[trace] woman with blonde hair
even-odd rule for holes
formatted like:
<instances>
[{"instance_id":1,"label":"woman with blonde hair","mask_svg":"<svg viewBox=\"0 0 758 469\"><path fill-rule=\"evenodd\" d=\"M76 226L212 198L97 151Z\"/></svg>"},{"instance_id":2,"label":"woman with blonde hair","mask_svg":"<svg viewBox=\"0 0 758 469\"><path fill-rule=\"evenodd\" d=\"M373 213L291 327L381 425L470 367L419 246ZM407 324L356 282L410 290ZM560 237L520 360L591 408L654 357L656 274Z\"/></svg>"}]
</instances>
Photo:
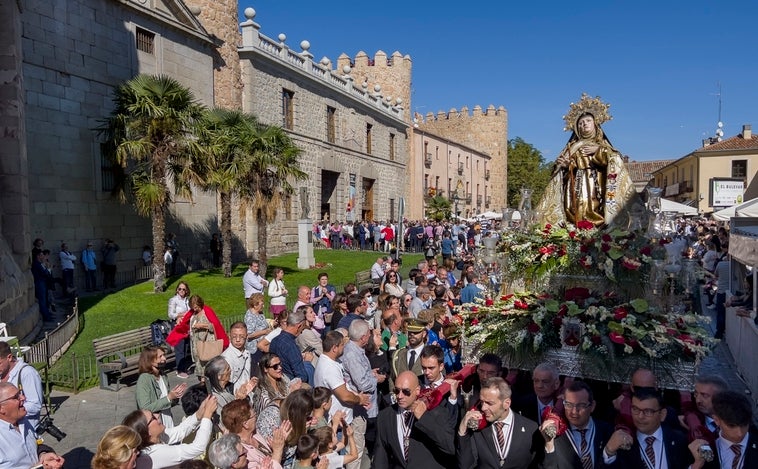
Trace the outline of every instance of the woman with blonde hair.
<instances>
[{"instance_id":1,"label":"woman with blonde hair","mask_svg":"<svg viewBox=\"0 0 758 469\"><path fill-rule=\"evenodd\" d=\"M136 467L136 461L142 440L140 436L136 431L129 427L124 425L119 425L108 430L104 435L98 444L97 451L92 460L91 465L91 469L132 469Z\"/></svg>"}]
</instances>

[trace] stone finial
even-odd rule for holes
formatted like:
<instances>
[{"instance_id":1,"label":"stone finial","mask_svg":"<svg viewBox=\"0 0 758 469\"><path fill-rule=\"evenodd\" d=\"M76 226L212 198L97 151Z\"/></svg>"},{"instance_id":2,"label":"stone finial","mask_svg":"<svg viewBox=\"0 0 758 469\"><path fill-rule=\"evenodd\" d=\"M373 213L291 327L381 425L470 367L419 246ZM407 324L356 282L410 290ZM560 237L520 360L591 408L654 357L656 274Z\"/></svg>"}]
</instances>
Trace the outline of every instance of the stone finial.
<instances>
[{"instance_id":1,"label":"stone finial","mask_svg":"<svg viewBox=\"0 0 758 469\"><path fill-rule=\"evenodd\" d=\"M349 65L345 65L342 67L342 71L344 75L348 75L351 73L352 69Z\"/></svg>"},{"instance_id":2,"label":"stone finial","mask_svg":"<svg viewBox=\"0 0 758 469\"><path fill-rule=\"evenodd\" d=\"M248 21L253 21L256 15L256 13L255 9L251 7L247 7L244 11L244 14Z\"/></svg>"},{"instance_id":3,"label":"stone finial","mask_svg":"<svg viewBox=\"0 0 758 469\"><path fill-rule=\"evenodd\" d=\"M283 44L286 40L287 37L286 34L282 33L281 32L278 36L279 41Z\"/></svg>"},{"instance_id":4,"label":"stone finial","mask_svg":"<svg viewBox=\"0 0 758 469\"><path fill-rule=\"evenodd\" d=\"M403 104L403 102L402 98L398 97L397 99L396 97L395 103L398 107L399 106Z\"/></svg>"},{"instance_id":5,"label":"stone finial","mask_svg":"<svg viewBox=\"0 0 758 469\"><path fill-rule=\"evenodd\" d=\"M320 60L320 64L325 67L330 68L331 66L331 60L327 57L325 56Z\"/></svg>"},{"instance_id":6,"label":"stone finial","mask_svg":"<svg viewBox=\"0 0 758 469\"><path fill-rule=\"evenodd\" d=\"M374 86L374 90L376 93L380 93L381 91L381 86L379 84L375 84Z\"/></svg>"},{"instance_id":7,"label":"stone finial","mask_svg":"<svg viewBox=\"0 0 758 469\"><path fill-rule=\"evenodd\" d=\"M474 116L478 116L483 114L481 105L476 104L473 110L473 114Z\"/></svg>"},{"instance_id":8,"label":"stone finial","mask_svg":"<svg viewBox=\"0 0 758 469\"><path fill-rule=\"evenodd\" d=\"M310 42L307 40L303 40L302 42L301 40L300 46L303 51L306 52L310 49Z\"/></svg>"},{"instance_id":9,"label":"stone finial","mask_svg":"<svg viewBox=\"0 0 758 469\"><path fill-rule=\"evenodd\" d=\"M200 6L196 5L191 5L187 7L189 8L189 10L193 15L198 16L202 13L202 9ZM250 9L253 10L253 15L254 17L255 12L251 7ZM247 18L250 20L253 18ZM247 8L246 11L247 13Z\"/></svg>"}]
</instances>

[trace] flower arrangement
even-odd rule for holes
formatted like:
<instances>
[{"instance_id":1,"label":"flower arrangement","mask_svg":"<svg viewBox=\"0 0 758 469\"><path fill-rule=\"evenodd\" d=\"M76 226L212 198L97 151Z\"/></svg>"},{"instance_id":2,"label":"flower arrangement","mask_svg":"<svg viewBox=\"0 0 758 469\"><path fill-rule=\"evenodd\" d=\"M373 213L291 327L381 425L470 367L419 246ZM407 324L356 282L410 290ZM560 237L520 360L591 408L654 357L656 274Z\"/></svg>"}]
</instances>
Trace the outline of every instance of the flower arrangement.
<instances>
[{"instance_id":1,"label":"flower arrangement","mask_svg":"<svg viewBox=\"0 0 758 469\"><path fill-rule=\"evenodd\" d=\"M557 275L594 276L601 276L614 283L619 284L640 286L649 274L652 261L665 258L664 241L654 242L638 233L619 229L603 230L596 227L589 221L580 221L575 228L571 227L546 225L530 231L513 231L505 233L501 239L500 250L506 258L505 267L505 277L512 279L525 279L525 285L536 289L547 288L549 279Z\"/></svg>"},{"instance_id":2,"label":"flower arrangement","mask_svg":"<svg viewBox=\"0 0 758 469\"><path fill-rule=\"evenodd\" d=\"M646 361L662 361L681 360L695 362L705 357L716 342L703 327L709 318L690 313L680 314L659 311L643 299L624 300L609 292L599 293L580 287L566 290L562 297L556 298L551 295L523 292L501 296L497 299L478 300L477 304L459 307L459 312L464 319L467 340L482 350L506 356L511 363L539 363L548 350L560 348L573 350L585 361L585 365L598 370L611 368L617 360L630 357Z\"/></svg>"}]
</instances>

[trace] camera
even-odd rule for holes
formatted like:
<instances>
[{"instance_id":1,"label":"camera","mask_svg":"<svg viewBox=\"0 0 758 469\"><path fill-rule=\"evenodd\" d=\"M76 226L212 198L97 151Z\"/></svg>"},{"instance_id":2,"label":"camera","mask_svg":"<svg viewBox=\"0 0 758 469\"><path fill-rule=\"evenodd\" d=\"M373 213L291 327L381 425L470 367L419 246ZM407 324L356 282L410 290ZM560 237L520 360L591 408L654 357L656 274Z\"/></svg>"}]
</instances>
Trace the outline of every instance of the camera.
<instances>
[{"instance_id":1,"label":"camera","mask_svg":"<svg viewBox=\"0 0 758 469\"><path fill-rule=\"evenodd\" d=\"M46 432L48 433L58 441L60 441L67 436L64 432L54 425L52 418L48 415L41 419L39 423L36 428L37 435L41 435Z\"/></svg>"}]
</instances>

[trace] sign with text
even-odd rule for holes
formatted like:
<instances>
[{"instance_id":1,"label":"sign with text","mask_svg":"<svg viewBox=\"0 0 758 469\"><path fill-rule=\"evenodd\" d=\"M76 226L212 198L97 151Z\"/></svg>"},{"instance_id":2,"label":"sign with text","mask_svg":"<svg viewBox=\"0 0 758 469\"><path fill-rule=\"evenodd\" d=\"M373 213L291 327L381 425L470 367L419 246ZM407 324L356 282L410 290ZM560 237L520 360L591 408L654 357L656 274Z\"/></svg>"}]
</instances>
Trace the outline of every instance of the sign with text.
<instances>
[{"instance_id":1,"label":"sign with text","mask_svg":"<svg viewBox=\"0 0 758 469\"><path fill-rule=\"evenodd\" d=\"M714 208L719 207L729 207L743 202L744 189L744 180L736 178L711 178L709 181L709 205Z\"/></svg>"}]
</instances>

